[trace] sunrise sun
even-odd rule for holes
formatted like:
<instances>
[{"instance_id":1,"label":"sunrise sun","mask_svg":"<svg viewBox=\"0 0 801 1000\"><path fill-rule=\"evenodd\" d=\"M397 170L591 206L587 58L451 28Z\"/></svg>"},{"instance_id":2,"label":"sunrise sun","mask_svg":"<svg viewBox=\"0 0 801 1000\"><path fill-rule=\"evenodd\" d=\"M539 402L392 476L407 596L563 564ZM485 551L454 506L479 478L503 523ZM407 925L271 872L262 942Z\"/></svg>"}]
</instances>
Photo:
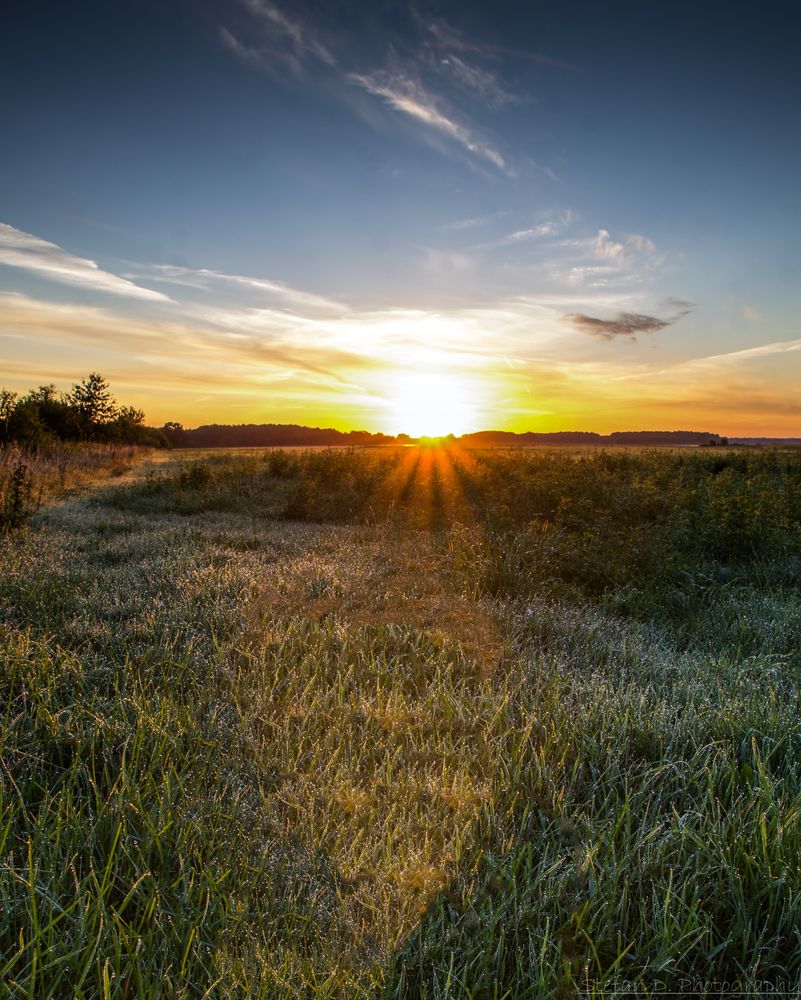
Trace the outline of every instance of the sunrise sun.
<instances>
[{"instance_id":1,"label":"sunrise sun","mask_svg":"<svg viewBox=\"0 0 801 1000\"><path fill-rule=\"evenodd\" d=\"M460 435L471 429L474 423L476 410L474 401L466 385L455 377L444 373L409 373L400 374L394 379L388 395L391 414L391 425L394 431L407 433L414 437L427 436Z\"/></svg>"}]
</instances>

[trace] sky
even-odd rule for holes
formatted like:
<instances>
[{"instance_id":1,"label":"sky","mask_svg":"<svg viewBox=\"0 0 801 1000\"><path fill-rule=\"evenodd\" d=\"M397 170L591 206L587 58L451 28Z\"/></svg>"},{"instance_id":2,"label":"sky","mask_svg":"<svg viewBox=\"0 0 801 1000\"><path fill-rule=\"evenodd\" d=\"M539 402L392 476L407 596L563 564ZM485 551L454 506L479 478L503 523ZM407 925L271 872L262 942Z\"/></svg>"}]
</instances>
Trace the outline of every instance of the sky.
<instances>
[{"instance_id":1,"label":"sky","mask_svg":"<svg viewBox=\"0 0 801 1000\"><path fill-rule=\"evenodd\" d=\"M0 11L0 384L17 392L51 382L63 390L95 369L108 378L118 400L143 408L149 424L278 422L430 435L479 429L564 430L694 429L726 434L801 436L801 250L801 63L797 52L801 11L793 2L566 3L206 0L53 3L10 1Z\"/></svg>"}]
</instances>

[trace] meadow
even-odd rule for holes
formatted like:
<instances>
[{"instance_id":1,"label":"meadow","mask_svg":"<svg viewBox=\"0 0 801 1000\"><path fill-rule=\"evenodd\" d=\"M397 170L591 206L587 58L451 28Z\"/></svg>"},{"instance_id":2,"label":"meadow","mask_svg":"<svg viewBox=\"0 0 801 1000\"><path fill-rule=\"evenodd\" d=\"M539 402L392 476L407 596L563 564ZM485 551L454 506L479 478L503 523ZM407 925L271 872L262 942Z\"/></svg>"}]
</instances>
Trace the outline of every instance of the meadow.
<instances>
[{"instance_id":1,"label":"meadow","mask_svg":"<svg viewBox=\"0 0 801 1000\"><path fill-rule=\"evenodd\" d=\"M139 463L153 449L129 444L53 442L48 447L36 449L12 443L0 447L0 532L14 530L23 526L46 502L63 497L107 477L121 477Z\"/></svg>"},{"instance_id":2,"label":"meadow","mask_svg":"<svg viewBox=\"0 0 801 1000\"><path fill-rule=\"evenodd\" d=\"M801 987L801 452L788 449L563 450L469 451L457 447L174 453L42 508L0 539L0 979L9 996L35 998L364 998L448 1000L554 997L796 995Z\"/></svg>"}]
</instances>

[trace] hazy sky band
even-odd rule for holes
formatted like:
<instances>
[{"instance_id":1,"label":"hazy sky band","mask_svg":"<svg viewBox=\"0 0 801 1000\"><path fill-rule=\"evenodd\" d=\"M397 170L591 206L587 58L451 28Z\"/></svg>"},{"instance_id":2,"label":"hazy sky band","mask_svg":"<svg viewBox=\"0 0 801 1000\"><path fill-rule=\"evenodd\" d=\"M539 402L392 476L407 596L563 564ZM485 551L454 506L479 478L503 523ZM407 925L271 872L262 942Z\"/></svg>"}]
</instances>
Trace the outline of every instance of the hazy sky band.
<instances>
[{"instance_id":1,"label":"hazy sky band","mask_svg":"<svg viewBox=\"0 0 801 1000\"><path fill-rule=\"evenodd\" d=\"M801 434L797 227L801 198L800 70L795 53L796 15L791 5L590 5L520 11L518 4L273 4L265 1L168 3L11 6L0 17L0 128L0 364L3 384L19 390L51 379L63 387L97 367L154 422L281 420L393 430L393 375L420 370L453 377L471 397L477 425L518 429L692 427L730 432Z\"/></svg>"}]
</instances>

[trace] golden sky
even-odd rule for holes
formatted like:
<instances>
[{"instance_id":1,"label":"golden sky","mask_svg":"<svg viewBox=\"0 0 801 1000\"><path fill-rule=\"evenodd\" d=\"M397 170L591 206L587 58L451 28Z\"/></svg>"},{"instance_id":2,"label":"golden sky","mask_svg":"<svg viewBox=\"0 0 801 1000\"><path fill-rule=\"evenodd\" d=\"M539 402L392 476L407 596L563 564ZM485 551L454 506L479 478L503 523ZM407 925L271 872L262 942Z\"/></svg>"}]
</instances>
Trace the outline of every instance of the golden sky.
<instances>
[{"instance_id":1,"label":"golden sky","mask_svg":"<svg viewBox=\"0 0 801 1000\"><path fill-rule=\"evenodd\" d=\"M64 390L94 370L109 379L118 400L144 409L149 423L282 422L393 432L691 429L731 435L801 436L801 344L798 248L801 70L791 5L767 18L754 6L721 17L715 5L650 5L647 12L587 3L568 17L559 4L326 4L272 0L205 0L197 5L165 0L156 24L150 4L52 5L44 22L36 6L13 4L0 37L0 92L15 95L0 107L0 385L20 392L51 381Z\"/></svg>"},{"instance_id":2,"label":"golden sky","mask_svg":"<svg viewBox=\"0 0 801 1000\"><path fill-rule=\"evenodd\" d=\"M730 434L789 435L801 431L801 408L794 393L801 340L776 341L719 353L671 356L640 337L616 343L588 335L564 310L576 300L514 298L492 305L436 310L352 310L343 304L282 288L280 307L237 307L156 300L136 309L42 300L23 293L0 294L0 325L5 353L4 384L19 391L49 380L63 389L93 369L108 377L118 398L144 408L151 424L177 419L187 427L202 423L293 422L339 428L437 434L485 429L538 430L698 429ZM609 295L601 307L613 315L626 314L625 298Z\"/></svg>"}]
</instances>

